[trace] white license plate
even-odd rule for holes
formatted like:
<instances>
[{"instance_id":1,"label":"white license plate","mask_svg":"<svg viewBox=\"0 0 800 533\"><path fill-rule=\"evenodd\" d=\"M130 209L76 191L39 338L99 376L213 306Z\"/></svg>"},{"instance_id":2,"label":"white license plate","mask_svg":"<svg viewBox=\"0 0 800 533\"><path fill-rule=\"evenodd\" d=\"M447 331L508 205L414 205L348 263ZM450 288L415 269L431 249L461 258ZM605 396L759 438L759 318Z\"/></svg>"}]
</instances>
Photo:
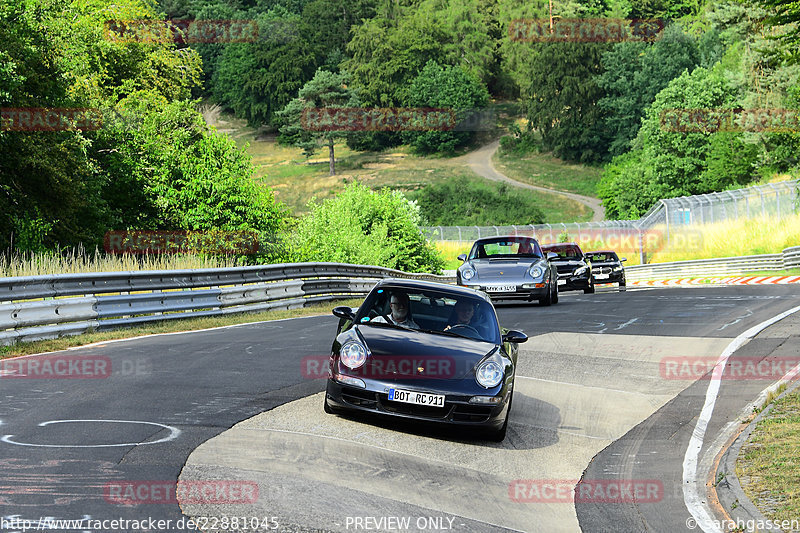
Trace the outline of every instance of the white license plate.
<instances>
[{"instance_id":1,"label":"white license plate","mask_svg":"<svg viewBox=\"0 0 800 533\"><path fill-rule=\"evenodd\" d=\"M607 279L609 278L609 274L597 274L593 277L595 277L595 279Z\"/></svg>"},{"instance_id":2,"label":"white license plate","mask_svg":"<svg viewBox=\"0 0 800 533\"><path fill-rule=\"evenodd\" d=\"M497 286L486 286L486 292L516 292L516 285L499 285Z\"/></svg>"},{"instance_id":3,"label":"white license plate","mask_svg":"<svg viewBox=\"0 0 800 533\"><path fill-rule=\"evenodd\" d=\"M440 395L410 391L398 389L389 389L388 399L391 401L396 401L406 403L437 407L443 407L444 405L445 395Z\"/></svg>"},{"instance_id":4,"label":"white license plate","mask_svg":"<svg viewBox=\"0 0 800 533\"><path fill-rule=\"evenodd\" d=\"M560 279L557 281L557 285L564 285L566 284L566 280L564 279Z\"/></svg>"}]
</instances>

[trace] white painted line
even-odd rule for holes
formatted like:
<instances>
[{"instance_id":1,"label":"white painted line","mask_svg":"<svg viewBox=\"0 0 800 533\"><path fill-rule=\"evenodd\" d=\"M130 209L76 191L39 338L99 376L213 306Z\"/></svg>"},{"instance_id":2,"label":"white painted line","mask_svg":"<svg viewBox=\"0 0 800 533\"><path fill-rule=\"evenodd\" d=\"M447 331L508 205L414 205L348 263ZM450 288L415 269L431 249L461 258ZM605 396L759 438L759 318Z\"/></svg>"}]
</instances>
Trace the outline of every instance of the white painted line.
<instances>
[{"instance_id":1,"label":"white painted line","mask_svg":"<svg viewBox=\"0 0 800 533\"><path fill-rule=\"evenodd\" d=\"M800 310L798 306L769 319L747 330L738 336L730 343L719 357L712 374L708 387L704 404L692 434L683 462L683 473L682 482L684 501L690 513L694 518L698 526L706 533L723 533L704 504L705 483L697 478L697 469L699 454L703 446L703 441L707 427L711 419L721 383L721 378L728 360L732 354L752 338L771 325Z\"/></svg>"},{"instance_id":2,"label":"white painted line","mask_svg":"<svg viewBox=\"0 0 800 533\"><path fill-rule=\"evenodd\" d=\"M181 431L175 427L153 422L139 421L117 420L75 419L73 420L53 420L40 423L38 426L43 427L53 424L66 423L81 423L85 422L94 423L115 423L136 424L153 425L170 430L170 434L163 438L155 441L145 442L128 443L93 445L55 445L37 444L17 442L12 440L14 435L7 435L0 437L0 441L10 444L29 447L64 448L93 448L116 447L146 445L156 444L171 441L175 439L180 435Z\"/></svg>"}]
</instances>

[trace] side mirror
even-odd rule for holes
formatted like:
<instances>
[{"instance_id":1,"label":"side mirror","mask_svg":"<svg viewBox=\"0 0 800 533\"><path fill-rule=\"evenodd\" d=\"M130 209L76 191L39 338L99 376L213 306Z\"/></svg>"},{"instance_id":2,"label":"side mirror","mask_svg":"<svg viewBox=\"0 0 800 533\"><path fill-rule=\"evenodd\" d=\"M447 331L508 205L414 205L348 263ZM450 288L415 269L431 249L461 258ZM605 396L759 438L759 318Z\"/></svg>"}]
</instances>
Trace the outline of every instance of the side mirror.
<instances>
[{"instance_id":1,"label":"side mirror","mask_svg":"<svg viewBox=\"0 0 800 533\"><path fill-rule=\"evenodd\" d=\"M558 259L558 254L557 254L554 252L548 252L546 255L547 260L550 261L557 259Z\"/></svg>"},{"instance_id":2,"label":"side mirror","mask_svg":"<svg viewBox=\"0 0 800 533\"><path fill-rule=\"evenodd\" d=\"M513 330L508 330L502 337L503 342L515 343L517 344L526 342L528 340L528 336L521 331Z\"/></svg>"},{"instance_id":3,"label":"side mirror","mask_svg":"<svg viewBox=\"0 0 800 533\"><path fill-rule=\"evenodd\" d=\"M624 258L624 257L619 260L622 262L623 262L627 261L627 258Z\"/></svg>"},{"instance_id":4,"label":"side mirror","mask_svg":"<svg viewBox=\"0 0 800 533\"><path fill-rule=\"evenodd\" d=\"M467 258L466 254L461 254L459 255L458 255L457 259L463 262L465 262Z\"/></svg>"},{"instance_id":5,"label":"side mirror","mask_svg":"<svg viewBox=\"0 0 800 533\"><path fill-rule=\"evenodd\" d=\"M332 310L332 314L342 319L345 319L353 321L355 320L355 313L351 307L343 306L339 306Z\"/></svg>"}]
</instances>

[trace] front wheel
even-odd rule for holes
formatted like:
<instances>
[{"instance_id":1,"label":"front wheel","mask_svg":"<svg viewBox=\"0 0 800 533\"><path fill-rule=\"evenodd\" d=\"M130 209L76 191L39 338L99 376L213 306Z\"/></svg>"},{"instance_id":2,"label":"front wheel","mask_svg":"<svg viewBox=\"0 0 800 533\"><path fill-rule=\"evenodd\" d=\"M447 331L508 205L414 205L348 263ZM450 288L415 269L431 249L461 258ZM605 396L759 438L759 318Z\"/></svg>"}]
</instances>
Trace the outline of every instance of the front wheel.
<instances>
[{"instance_id":1,"label":"front wheel","mask_svg":"<svg viewBox=\"0 0 800 533\"><path fill-rule=\"evenodd\" d=\"M502 442L506 438L507 432L508 423L510 415L513 399L513 391L509 399L509 404L507 410L505 419L502 427L498 430L491 431L487 436L489 440L497 442Z\"/></svg>"},{"instance_id":2,"label":"front wheel","mask_svg":"<svg viewBox=\"0 0 800 533\"><path fill-rule=\"evenodd\" d=\"M590 281L590 284L588 288L584 289L584 293L587 294L595 293L595 286L593 282L594 281Z\"/></svg>"}]
</instances>

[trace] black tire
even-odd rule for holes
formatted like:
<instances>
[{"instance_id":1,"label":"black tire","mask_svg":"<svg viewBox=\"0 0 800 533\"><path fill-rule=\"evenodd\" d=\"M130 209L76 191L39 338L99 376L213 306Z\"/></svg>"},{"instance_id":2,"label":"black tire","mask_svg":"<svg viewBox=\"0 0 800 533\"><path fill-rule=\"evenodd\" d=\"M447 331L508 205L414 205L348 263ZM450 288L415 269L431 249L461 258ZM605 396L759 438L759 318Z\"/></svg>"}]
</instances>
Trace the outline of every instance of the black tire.
<instances>
[{"instance_id":1,"label":"black tire","mask_svg":"<svg viewBox=\"0 0 800 533\"><path fill-rule=\"evenodd\" d=\"M502 442L506 437L509 418L513 401L513 391L510 397L505 419L502 427L498 430L491 431L487 436L488 439L495 442Z\"/></svg>"},{"instance_id":2,"label":"black tire","mask_svg":"<svg viewBox=\"0 0 800 533\"><path fill-rule=\"evenodd\" d=\"M552 300L552 291L548 289L547 295L546 297L538 300L540 306L549 306L553 303Z\"/></svg>"},{"instance_id":3,"label":"black tire","mask_svg":"<svg viewBox=\"0 0 800 533\"><path fill-rule=\"evenodd\" d=\"M558 286L556 281L553 284L553 293L552 302L553 304L557 304L559 300Z\"/></svg>"},{"instance_id":4,"label":"black tire","mask_svg":"<svg viewBox=\"0 0 800 533\"><path fill-rule=\"evenodd\" d=\"M588 288L584 289L584 293L586 294L590 294L595 293L595 287L593 281L590 281L590 284Z\"/></svg>"},{"instance_id":5,"label":"black tire","mask_svg":"<svg viewBox=\"0 0 800 533\"><path fill-rule=\"evenodd\" d=\"M619 283L619 288L625 288L626 286L626 280L624 277Z\"/></svg>"}]
</instances>

